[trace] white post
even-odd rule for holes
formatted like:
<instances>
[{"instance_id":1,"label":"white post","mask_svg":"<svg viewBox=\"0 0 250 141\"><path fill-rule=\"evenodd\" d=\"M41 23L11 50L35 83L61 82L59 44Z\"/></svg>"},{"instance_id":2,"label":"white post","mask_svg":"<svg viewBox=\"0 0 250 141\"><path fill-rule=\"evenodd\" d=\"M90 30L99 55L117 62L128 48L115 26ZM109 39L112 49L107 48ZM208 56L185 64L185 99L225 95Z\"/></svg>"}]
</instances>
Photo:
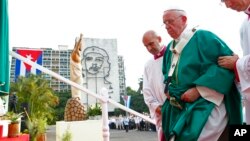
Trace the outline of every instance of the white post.
<instances>
[{"instance_id":1,"label":"white post","mask_svg":"<svg viewBox=\"0 0 250 141\"><path fill-rule=\"evenodd\" d=\"M108 114L108 98L109 98L108 94L108 90L104 87L103 87L100 92L102 97L101 103L102 107L102 112L103 128L103 141L109 141L110 134L109 129Z\"/></svg>"}]
</instances>

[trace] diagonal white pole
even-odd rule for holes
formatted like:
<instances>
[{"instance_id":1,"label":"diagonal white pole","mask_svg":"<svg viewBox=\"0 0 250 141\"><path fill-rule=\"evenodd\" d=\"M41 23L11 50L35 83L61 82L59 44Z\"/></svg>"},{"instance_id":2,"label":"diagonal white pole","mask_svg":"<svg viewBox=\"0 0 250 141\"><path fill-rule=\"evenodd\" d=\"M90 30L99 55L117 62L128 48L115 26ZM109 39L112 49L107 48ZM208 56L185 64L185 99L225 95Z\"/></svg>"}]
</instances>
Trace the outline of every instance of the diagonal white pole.
<instances>
[{"instance_id":1,"label":"diagonal white pole","mask_svg":"<svg viewBox=\"0 0 250 141\"><path fill-rule=\"evenodd\" d=\"M24 57L12 51L10 51L9 54L14 57L38 69L45 73L50 75L56 78L61 81L66 83L77 88L86 93L98 99L102 102L103 109L106 109L105 114L105 118L103 118L103 125L105 129L104 133L105 131L105 134L107 129L108 133L102 136L106 136L109 138L109 129L107 128L108 124L108 118L106 118L108 115L107 105L103 104L108 102L117 107L144 119L149 122L153 124L155 124L155 121L152 119L148 117L122 105L111 99L104 96L97 95L97 94L85 88L78 84L63 77L52 71L47 69ZM105 96L105 90L102 89L102 90ZM106 141L110 141L108 140L103 140Z\"/></svg>"}]
</instances>

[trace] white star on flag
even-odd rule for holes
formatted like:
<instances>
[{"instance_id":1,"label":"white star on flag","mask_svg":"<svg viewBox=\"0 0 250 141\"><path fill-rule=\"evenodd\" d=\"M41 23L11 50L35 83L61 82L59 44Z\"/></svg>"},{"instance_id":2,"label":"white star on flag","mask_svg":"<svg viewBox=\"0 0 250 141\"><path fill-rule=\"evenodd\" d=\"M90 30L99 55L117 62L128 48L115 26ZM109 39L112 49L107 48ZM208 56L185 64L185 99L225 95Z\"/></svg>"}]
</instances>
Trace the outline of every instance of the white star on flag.
<instances>
[{"instance_id":1,"label":"white star on flag","mask_svg":"<svg viewBox=\"0 0 250 141\"><path fill-rule=\"evenodd\" d=\"M26 54L26 58L32 61L33 57L32 58L31 54L27 55Z\"/></svg>"}]
</instances>

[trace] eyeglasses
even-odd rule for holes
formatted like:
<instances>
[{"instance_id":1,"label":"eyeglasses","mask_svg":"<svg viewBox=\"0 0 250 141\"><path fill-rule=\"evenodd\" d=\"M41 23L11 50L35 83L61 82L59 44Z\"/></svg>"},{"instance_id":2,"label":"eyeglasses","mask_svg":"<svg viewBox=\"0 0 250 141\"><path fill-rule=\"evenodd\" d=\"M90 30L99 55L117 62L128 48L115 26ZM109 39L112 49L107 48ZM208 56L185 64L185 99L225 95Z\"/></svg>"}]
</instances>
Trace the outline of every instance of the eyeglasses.
<instances>
[{"instance_id":1,"label":"eyeglasses","mask_svg":"<svg viewBox=\"0 0 250 141\"><path fill-rule=\"evenodd\" d=\"M177 17L178 18L166 20L163 22L165 26L166 25L170 25L171 24L172 25L175 21L181 17L183 16L181 15Z\"/></svg>"}]
</instances>

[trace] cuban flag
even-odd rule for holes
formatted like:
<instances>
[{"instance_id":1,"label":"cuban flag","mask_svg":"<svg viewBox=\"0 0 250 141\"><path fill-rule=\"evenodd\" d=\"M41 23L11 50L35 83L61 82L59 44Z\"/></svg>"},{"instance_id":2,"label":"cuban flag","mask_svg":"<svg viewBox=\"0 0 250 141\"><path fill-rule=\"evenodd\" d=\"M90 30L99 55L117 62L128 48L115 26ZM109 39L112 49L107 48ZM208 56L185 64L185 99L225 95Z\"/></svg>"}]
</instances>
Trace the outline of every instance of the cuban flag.
<instances>
[{"instance_id":1,"label":"cuban flag","mask_svg":"<svg viewBox=\"0 0 250 141\"><path fill-rule=\"evenodd\" d=\"M128 108L130 107L131 96L125 95L122 96L122 97L124 101L125 106Z\"/></svg>"},{"instance_id":2,"label":"cuban flag","mask_svg":"<svg viewBox=\"0 0 250 141\"><path fill-rule=\"evenodd\" d=\"M20 59L16 59L16 63L15 76L15 81L18 77L19 76L26 76L30 73L35 74L40 74L41 72L41 71L33 67L28 64L24 63L25 62L18 60ZM15 52L20 55L40 65L42 65L42 52L43 54L42 50L35 50L23 49L19 49Z\"/></svg>"}]
</instances>

